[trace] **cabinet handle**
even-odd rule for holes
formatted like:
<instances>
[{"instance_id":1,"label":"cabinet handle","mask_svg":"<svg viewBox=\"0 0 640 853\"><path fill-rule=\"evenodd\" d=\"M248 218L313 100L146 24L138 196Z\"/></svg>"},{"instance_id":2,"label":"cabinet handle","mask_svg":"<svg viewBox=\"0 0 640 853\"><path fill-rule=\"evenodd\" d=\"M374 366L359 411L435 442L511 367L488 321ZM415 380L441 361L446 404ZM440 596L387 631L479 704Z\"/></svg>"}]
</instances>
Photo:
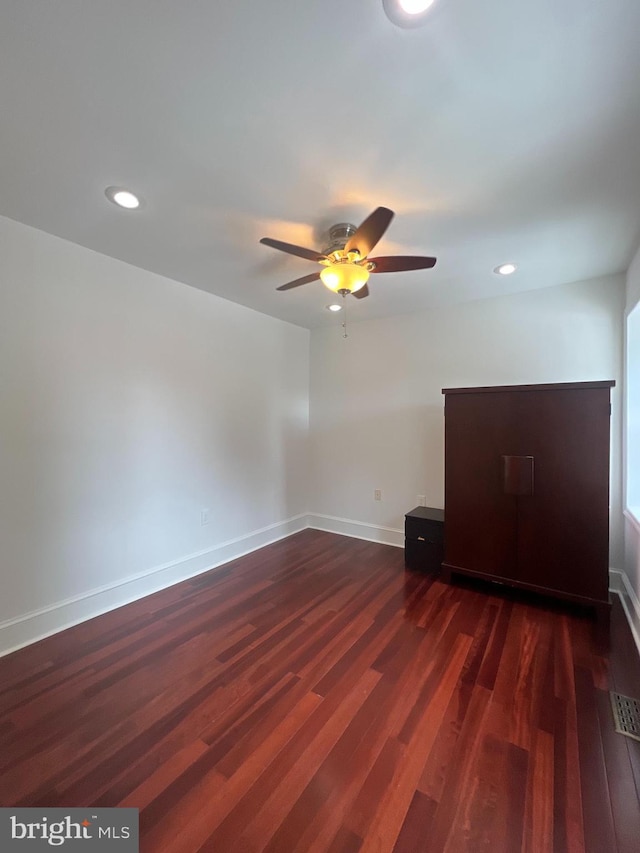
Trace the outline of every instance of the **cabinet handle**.
<instances>
[{"instance_id":1,"label":"cabinet handle","mask_svg":"<svg viewBox=\"0 0 640 853\"><path fill-rule=\"evenodd\" d=\"M505 494L518 495L522 496L526 495L530 496L534 494L534 456L502 456L502 457L503 490Z\"/></svg>"}]
</instances>

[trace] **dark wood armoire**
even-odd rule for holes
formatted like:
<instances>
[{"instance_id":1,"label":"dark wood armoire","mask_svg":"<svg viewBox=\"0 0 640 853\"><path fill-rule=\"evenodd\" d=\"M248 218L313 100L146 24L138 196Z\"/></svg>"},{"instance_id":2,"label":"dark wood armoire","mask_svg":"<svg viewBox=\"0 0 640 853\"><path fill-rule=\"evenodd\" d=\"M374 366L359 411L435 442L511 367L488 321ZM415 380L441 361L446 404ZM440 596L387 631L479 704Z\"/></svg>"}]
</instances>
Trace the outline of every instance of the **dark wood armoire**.
<instances>
[{"instance_id":1,"label":"dark wood armoire","mask_svg":"<svg viewBox=\"0 0 640 853\"><path fill-rule=\"evenodd\" d=\"M445 538L443 579L450 580L453 572L499 582L595 607L604 617L608 612L609 466L610 446L610 391L614 381L445 389Z\"/></svg>"}]
</instances>

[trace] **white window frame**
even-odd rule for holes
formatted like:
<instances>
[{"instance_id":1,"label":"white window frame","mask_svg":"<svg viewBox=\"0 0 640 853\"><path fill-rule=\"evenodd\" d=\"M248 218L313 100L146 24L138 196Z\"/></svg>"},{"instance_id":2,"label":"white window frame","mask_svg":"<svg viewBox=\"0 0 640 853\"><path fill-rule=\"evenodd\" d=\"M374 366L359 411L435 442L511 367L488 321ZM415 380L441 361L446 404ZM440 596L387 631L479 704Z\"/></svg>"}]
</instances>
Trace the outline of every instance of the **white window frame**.
<instances>
[{"instance_id":1,"label":"white window frame","mask_svg":"<svg viewBox=\"0 0 640 853\"><path fill-rule=\"evenodd\" d=\"M640 530L640 302L627 315L625 325L625 408L624 467L625 516Z\"/></svg>"}]
</instances>

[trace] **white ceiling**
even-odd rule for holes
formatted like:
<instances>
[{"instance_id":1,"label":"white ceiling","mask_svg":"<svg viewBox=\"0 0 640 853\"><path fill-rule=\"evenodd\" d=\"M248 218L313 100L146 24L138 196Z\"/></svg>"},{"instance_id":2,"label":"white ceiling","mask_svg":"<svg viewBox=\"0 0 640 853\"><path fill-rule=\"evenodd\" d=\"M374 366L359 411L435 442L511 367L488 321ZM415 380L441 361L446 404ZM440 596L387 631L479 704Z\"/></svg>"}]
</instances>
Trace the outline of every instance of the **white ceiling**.
<instances>
[{"instance_id":1,"label":"white ceiling","mask_svg":"<svg viewBox=\"0 0 640 853\"><path fill-rule=\"evenodd\" d=\"M262 235L321 249L324 229L337 222L359 222L379 204L396 210L396 217L373 254L436 254L436 269L372 276L368 300L349 299L350 321L414 311L453 302L552 285L624 271L640 236L640 8L639 0L437 0L423 28L399 29L386 18L381 0L133 0L2 0L0 7L0 214L291 322L310 327L338 322L324 309L333 297L319 282L280 294L275 286L314 271L314 264L259 245ZM143 210L124 213L105 199L104 189L111 184L130 188L145 198ZM518 273L503 279L491 271L504 260L519 263Z\"/></svg>"}]
</instances>

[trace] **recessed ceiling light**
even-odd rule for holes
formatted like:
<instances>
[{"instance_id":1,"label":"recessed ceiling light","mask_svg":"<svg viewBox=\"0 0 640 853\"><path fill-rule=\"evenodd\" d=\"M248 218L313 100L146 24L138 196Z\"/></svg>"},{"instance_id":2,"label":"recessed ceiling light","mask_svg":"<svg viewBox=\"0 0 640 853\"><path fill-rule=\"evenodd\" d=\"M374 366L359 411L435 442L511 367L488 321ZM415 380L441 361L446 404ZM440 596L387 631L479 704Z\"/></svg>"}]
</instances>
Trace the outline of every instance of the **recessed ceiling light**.
<instances>
[{"instance_id":1,"label":"recessed ceiling light","mask_svg":"<svg viewBox=\"0 0 640 853\"><path fill-rule=\"evenodd\" d=\"M435 0L382 0L383 6L387 17L395 24L401 27L407 28L420 26L424 21L430 8L434 5Z\"/></svg>"},{"instance_id":2,"label":"recessed ceiling light","mask_svg":"<svg viewBox=\"0 0 640 853\"><path fill-rule=\"evenodd\" d=\"M338 304L331 304L326 306L327 310L331 311L332 312L337 312L341 310L342 310L342 306Z\"/></svg>"},{"instance_id":3,"label":"recessed ceiling light","mask_svg":"<svg viewBox=\"0 0 640 853\"><path fill-rule=\"evenodd\" d=\"M412 15L419 14L425 11L433 4L434 0L398 0L400 8L408 14Z\"/></svg>"},{"instance_id":4,"label":"recessed ceiling light","mask_svg":"<svg viewBox=\"0 0 640 853\"><path fill-rule=\"evenodd\" d=\"M515 272L517 268L516 264L510 263L506 263L494 268L494 273L501 275L509 275Z\"/></svg>"},{"instance_id":5,"label":"recessed ceiling light","mask_svg":"<svg viewBox=\"0 0 640 853\"><path fill-rule=\"evenodd\" d=\"M119 187L110 187L105 190L105 194L110 201L123 208L131 210L136 209L140 206L140 199L130 191Z\"/></svg>"}]
</instances>

